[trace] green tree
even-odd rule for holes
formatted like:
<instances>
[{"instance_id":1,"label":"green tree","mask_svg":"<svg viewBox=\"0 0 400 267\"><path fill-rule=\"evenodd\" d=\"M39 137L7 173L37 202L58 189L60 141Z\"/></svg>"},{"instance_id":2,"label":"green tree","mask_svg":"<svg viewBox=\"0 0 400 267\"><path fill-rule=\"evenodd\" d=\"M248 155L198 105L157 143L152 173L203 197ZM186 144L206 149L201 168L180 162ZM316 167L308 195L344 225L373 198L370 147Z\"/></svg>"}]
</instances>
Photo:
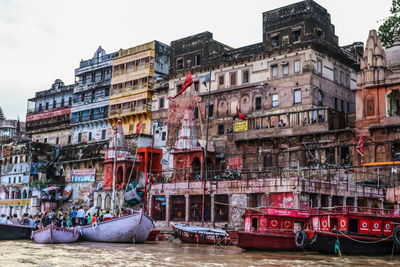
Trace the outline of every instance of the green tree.
<instances>
[{"instance_id":1,"label":"green tree","mask_svg":"<svg viewBox=\"0 0 400 267\"><path fill-rule=\"evenodd\" d=\"M385 48L391 47L393 40L395 31L399 31L400 21L400 0L392 0L392 6L390 9L390 13L391 15L387 18L385 20L381 26L379 27L379 31L378 33L381 40L382 44Z\"/></svg>"}]
</instances>

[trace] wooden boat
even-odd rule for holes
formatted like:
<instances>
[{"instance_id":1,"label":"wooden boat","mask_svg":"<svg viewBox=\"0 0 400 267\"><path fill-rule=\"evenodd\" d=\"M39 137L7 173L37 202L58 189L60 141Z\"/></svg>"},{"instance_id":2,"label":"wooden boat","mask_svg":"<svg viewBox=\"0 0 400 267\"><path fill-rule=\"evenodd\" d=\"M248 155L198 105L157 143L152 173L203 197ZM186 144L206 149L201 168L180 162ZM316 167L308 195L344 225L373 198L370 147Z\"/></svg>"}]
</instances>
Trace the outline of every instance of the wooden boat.
<instances>
[{"instance_id":1,"label":"wooden boat","mask_svg":"<svg viewBox=\"0 0 400 267\"><path fill-rule=\"evenodd\" d=\"M102 222L92 224L87 226L79 227L80 231L81 231L83 240L89 241L102 242L119 242L126 243L130 242L141 243L145 242L152 228L153 223L152 219L148 216L141 210L140 212L137 212L132 215L117 218Z\"/></svg>"},{"instance_id":2,"label":"wooden boat","mask_svg":"<svg viewBox=\"0 0 400 267\"><path fill-rule=\"evenodd\" d=\"M228 245L232 244L232 241L229 235L226 231L222 230L193 226L185 224L175 223L170 223L176 235L182 242L189 243L213 244Z\"/></svg>"},{"instance_id":3,"label":"wooden boat","mask_svg":"<svg viewBox=\"0 0 400 267\"><path fill-rule=\"evenodd\" d=\"M158 230L154 229L153 231L152 229L148 236L146 240L147 241L157 241L157 237L160 233L160 230Z\"/></svg>"},{"instance_id":4,"label":"wooden boat","mask_svg":"<svg viewBox=\"0 0 400 267\"><path fill-rule=\"evenodd\" d=\"M324 209L312 209L311 221L306 230L296 233L296 244L300 247L306 247L310 249L321 253L353 255L368 255L400 253L400 226L395 227L400 223L400 217L396 211L392 210L363 207L335 207Z\"/></svg>"},{"instance_id":5,"label":"wooden boat","mask_svg":"<svg viewBox=\"0 0 400 267\"><path fill-rule=\"evenodd\" d=\"M299 250L295 243L295 234L294 227L297 222L299 229L309 221L310 214L308 210L301 210L277 208L264 208L259 210L246 210L243 216L244 220L245 230L237 232L237 246L238 246L246 250Z\"/></svg>"},{"instance_id":6,"label":"wooden boat","mask_svg":"<svg viewBox=\"0 0 400 267\"><path fill-rule=\"evenodd\" d=\"M0 223L0 240L10 240L25 239L29 239L31 238L32 228L28 226L11 224L6 224Z\"/></svg>"},{"instance_id":7,"label":"wooden boat","mask_svg":"<svg viewBox=\"0 0 400 267\"><path fill-rule=\"evenodd\" d=\"M41 229L37 230L32 233L33 240L37 243L44 244L49 243L53 244L54 243L69 243L76 242L78 239L80 235L79 231L76 229L59 227L51 224Z\"/></svg>"}]
</instances>

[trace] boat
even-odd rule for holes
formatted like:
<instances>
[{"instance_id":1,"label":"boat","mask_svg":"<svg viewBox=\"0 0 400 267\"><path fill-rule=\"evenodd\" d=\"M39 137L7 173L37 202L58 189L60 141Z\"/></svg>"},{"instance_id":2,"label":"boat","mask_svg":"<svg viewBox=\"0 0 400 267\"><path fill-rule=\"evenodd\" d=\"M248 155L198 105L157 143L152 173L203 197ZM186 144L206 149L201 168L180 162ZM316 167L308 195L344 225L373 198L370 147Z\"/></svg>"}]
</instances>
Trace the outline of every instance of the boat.
<instances>
[{"instance_id":1,"label":"boat","mask_svg":"<svg viewBox=\"0 0 400 267\"><path fill-rule=\"evenodd\" d=\"M293 250L299 250L295 243L295 231L296 223L300 230L308 221L311 213L307 210L302 210L278 208L261 208L259 209L247 209L242 217L244 218L244 231L237 231L237 246L238 246L245 250L284 250L288 251Z\"/></svg>"},{"instance_id":2,"label":"boat","mask_svg":"<svg viewBox=\"0 0 400 267\"><path fill-rule=\"evenodd\" d=\"M32 232L32 237L36 243L44 244L51 243L51 244L56 243L69 243L76 242L78 239L80 235L79 231L77 229L71 228L59 227L55 225L51 224L43 228Z\"/></svg>"},{"instance_id":3,"label":"boat","mask_svg":"<svg viewBox=\"0 0 400 267\"><path fill-rule=\"evenodd\" d=\"M149 234L152 229L153 223L152 219L148 216L142 210L139 212L137 212L131 215L115 218L107 221L96 223L78 228L81 232L83 240L89 241L100 242L104 242L131 243L129 242L141 243L145 242Z\"/></svg>"},{"instance_id":4,"label":"boat","mask_svg":"<svg viewBox=\"0 0 400 267\"><path fill-rule=\"evenodd\" d=\"M0 223L0 240L10 240L25 239L29 239L31 238L32 228L28 226L11 224L6 224Z\"/></svg>"},{"instance_id":5,"label":"boat","mask_svg":"<svg viewBox=\"0 0 400 267\"><path fill-rule=\"evenodd\" d=\"M397 211L393 210L365 207L346 207L337 207L316 209L312 209L310 222L307 228L297 233L295 239L297 247L305 247L311 250L326 254L355 255L398 254L400 251L400 226L395 226L400 224L400 217Z\"/></svg>"},{"instance_id":6,"label":"boat","mask_svg":"<svg viewBox=\"0 0 400 267\"><path fill-rule=\"evenodd\" d=\"M177 237L183 242L188 243L211 244L229 245L232 244L232 241L229 234L226 231L217 229L193 226L186 224L175 223L171 222L172 227L176 237Z\"/></svg>"},{"instance_id":7,"label":"boat","mask_svg":"<svg viewBox=\"0 0 400 267\"><path fill-rule=\"evenodd\" d=\"M160 230L153 229L149 234L146 240L147 241L157 241L158 235L160 234Z\"/></svg>"}]
</instances>

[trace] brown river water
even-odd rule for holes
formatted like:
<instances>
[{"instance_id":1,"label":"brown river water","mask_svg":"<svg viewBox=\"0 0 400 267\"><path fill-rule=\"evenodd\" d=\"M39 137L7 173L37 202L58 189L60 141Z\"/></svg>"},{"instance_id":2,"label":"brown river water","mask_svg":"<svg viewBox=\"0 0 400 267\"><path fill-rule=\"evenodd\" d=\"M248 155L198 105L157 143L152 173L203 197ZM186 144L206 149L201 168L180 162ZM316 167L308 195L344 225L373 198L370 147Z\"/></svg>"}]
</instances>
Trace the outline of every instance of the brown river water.
<instances>
[{"instance_id":1,"label":"brown river water","mask_svg":"<svg viewBox=\"0 0 400 267\"><path fill-rule=\"evenodd\" d=\"M400 256L376 257L356 256L340 258L336 256L319 255L314 253L298 252L294 253L284 252L275 253L271 252L243 252L239 247L223 247L203 245L183 244L176 240L172 241L148 242L144 244L114 244L82 242L70 244L41 245L29 240L22 241L0 241L0 266L101 266L218 266L353 266L400 266Z\"/></svg>"}]
</instances>

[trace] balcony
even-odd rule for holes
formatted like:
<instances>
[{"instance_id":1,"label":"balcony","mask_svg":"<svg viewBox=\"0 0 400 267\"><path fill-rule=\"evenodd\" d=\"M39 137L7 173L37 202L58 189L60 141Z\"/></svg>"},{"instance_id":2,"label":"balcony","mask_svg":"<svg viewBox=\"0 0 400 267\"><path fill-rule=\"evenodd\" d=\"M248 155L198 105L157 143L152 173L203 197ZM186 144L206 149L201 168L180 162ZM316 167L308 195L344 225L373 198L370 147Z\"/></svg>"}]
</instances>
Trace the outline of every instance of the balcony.
<instances>
[{"instance_id":1,"label":"balcony","mask_svg":"<svg viewBox=\"0 0 400 267\"><path fill-rule=\"evenodd\" d=\"M72 118L71 120L71 124L75 124L78 123L91 121L101 119L108 118L108 111L107 113L91 114L86 116L76 117Z\"/></svg>"},{"instance_id":2,"label":"balcony","mask_svg":"<svg viewBox=\"0 0 400 267\"><path fill-rule=\"evenodd\" d=\"M242 141L254 139L260 139L273 137L299 135L313 133L324 132L335 129L341 129L346 127L348 119L343 113L339 113L327 108L316 108L307 110L272 114L251 117L250 116L246 122L234 122L234 135L233 137L235 141Z\"/></svg>"},{"instance_id":3,"label":"balcony","mask_svg":"<svg viewBox=\"0 0 400 267\"><path fill-rule=\"evenodd\" d=\"M61 104L59 103L56 104L60 106L59 107L50 109L44 109L40 110L35 108L28 108L27 111L27 116L30 115L38 114L42 114L50 112L54 112L57 111L71 108L71 105L67 105L61 106Z\"/></svg>"},{"instance_id":4,"label":"balcony","mask_svg":"<svg viewBox=\"0 0 400 267\"><path fill-rule=\"evenodd\" d=\"M54 128L57 128L57 130L60 130L64 128L68 128L70 125L70 119L66 120L52 122L40 124L29 126L27 124L26 131L29 133L39 132L44 131L42 132L47 131Z\"/></svg>"},{"instance_id":5,"label":"balcony","mask_svg":"<svg viewBox=\"0 0 400 267\"><path fill-rule=\"evenodd\" d=\"M100 87L103 87L110 86L111 82L111 79L108 79L108 80L97 82L89 82L85 84L81 83L74 88L74 93L77 93L82 92Z\"/></svg>"},{"instance_id":6,"label":"balcony","mask_svg":"<svg viewBox=\"0 0 400 267\"><path fill-rule=\"evenodd\" d=\"M118 97L125 96L142 92L144 92L152 89L146 85L148 84L145 84L145 85L138 86L140 85L135 86L122 88L116 89L111 90L111 95L113 98Z\"/></svg>"},{"instance_id":7,"label":"balcony","mask_svg":"<svg viewBox=\"0 0 400 267\"><path fill-rule=\"evenodd\" d=\"M143 104L145 105L141 105L123 109L119 109L110 111L109 118L113 118L121 116L135 115L137 114L144 113L148 112L147 108L147 104Z\"/></svg>"},{"instance_id":8,"label":"balcony","mask_svg":"<svg viewBox=\"0 0 400 267\"><path fill-rule=\"evenodd\" d=\"M128 74L136 72L141 71L148 69L152 69L154 68L154 64L149 62L150 63L143 64L136 66L134 66L130 68L117 70L113 72L113 77L119 76L121 75Z\"/></svg>"}]
</instances>

